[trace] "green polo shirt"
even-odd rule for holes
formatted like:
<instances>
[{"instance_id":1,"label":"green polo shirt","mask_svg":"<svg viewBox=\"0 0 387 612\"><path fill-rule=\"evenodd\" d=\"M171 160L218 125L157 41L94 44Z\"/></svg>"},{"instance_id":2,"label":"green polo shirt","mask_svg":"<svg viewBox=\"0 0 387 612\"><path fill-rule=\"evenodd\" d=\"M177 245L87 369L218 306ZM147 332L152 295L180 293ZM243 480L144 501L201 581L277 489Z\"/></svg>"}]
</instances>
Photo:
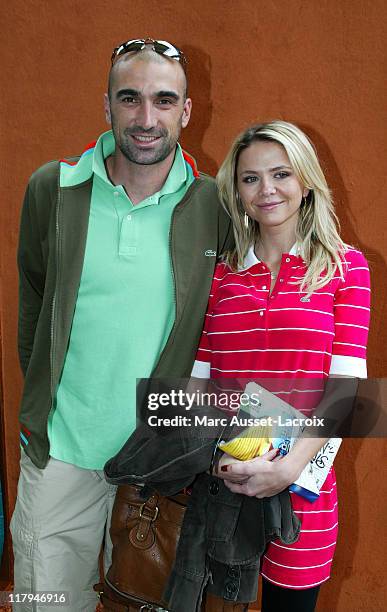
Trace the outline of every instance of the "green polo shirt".
<instances>
[{"instance_id":1,"label":"green polo shirt","mask_svg":"<svg viewBox=\"0 0 387 612\"><path fill-rule=\"evenodd\" d=\"M114 139L110 131L100 137L94 149L88 152L93 173L93 184L85 256L68 349L54 409L50 415L48 429L52 457L84 468L102 469L106 461L117 453L134 429L136 424L135 403L136 379L150 376L169 335L175 318L174 285L169 249L169 233L172 213L193 180L179 146L176 150L175 160L165 183L160 191L133 206L122 185L114 186L107 177L104 161L114 150Z\"/></svg>"}]
</instances>

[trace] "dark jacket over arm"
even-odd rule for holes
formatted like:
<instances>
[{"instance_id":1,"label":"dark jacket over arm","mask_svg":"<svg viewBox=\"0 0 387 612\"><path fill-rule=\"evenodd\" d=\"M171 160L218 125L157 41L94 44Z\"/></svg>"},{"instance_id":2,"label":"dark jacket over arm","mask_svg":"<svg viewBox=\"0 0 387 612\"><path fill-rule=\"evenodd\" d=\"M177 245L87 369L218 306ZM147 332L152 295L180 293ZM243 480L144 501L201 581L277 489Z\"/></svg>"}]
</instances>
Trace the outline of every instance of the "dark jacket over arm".
<instances>
[{"instance_id":1,"label":"dark jacket over arm","mask_svg":"<svg viewBox=\"0 0 387 612\"><path fill-rule=\"evenodd\" d=\"M194 481L192 492L183 523L175 564L165 594L169 609L175 612L199 612L203 591L206 586L210 592L227 600L248 602L256 599L260 557L269 541L277 536L286 544L294 542L298 537L300 525L292 510L289 494L287 490L271 498L261 499L234 494L227 489L222 481L205 473L210 466L213 450L220 435L225 436L224 426L214 427L211 436L205 427L183 427L154 430L143 423L127 442L118 455L105 465L105 474L108 481L117 484L143 484L165 495L174 494ZM219 410L206 408L207 415L219 418ZM195 409L189 413L194 419Z\"/></svg>"}]
</instances>

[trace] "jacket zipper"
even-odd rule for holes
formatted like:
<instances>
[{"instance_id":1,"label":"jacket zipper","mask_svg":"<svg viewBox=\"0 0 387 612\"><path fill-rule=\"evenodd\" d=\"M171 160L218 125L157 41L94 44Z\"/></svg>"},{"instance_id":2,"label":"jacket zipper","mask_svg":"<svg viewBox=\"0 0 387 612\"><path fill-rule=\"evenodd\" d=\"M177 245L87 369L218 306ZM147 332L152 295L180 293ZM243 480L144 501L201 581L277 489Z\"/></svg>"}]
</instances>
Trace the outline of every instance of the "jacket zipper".
<instances>
[{"instance_id":1,"label":"jacket zipper","mask_svg":"<svg viewBox=\"0 0 387 612\"><path fill-rule=\"evenodd\" d=\"M53 405L55 393L54 368L55 346L55 319L56 311L57 291L59 276L59 259L60 229L59 218L61 193L59 185L60 175L58 172L58 183L57 187L58 191L57 203L56 204L55 223L56 237L55 242L56 254L56 275L55 286L51 309L51 328L50 337L51 341L50 356L50 365L51 395L51 410Z\"/></svg>"},{"instance_id":2,"label":"jacket zipper","mask_svg":"<svg viewBox=\"0 0 387 612\"><path fill-rule=\"evenodd\" d=\"M105 581L110 588L122 597L126 599L130 602L130 600L134 601L140 605L141 604L140 610L157 611L160 607L158 603L149 602L145 602L145 601L137 597L132 595L128 595L120 590L111 583L109 579L105 575Z\"/></svg>"},{"instance_id":3,"label":"jacket zipper","mask_svg":"<svg viewBox=\"0 0 387 612\"><path fill-rule=\"evenodd\" d=\"M50 377L51 385L50 383L51 391L51 398L53 401L53 389L54 385L53 376L53 354L54 332L54 318L56 302L56 290L55 288L54 295L52 300L51 313L51 330L50 337L51 341L50 354Z\"/></svg>"},{"instance_id":4,"label":"jacket zipper","mask_svg":"<svg viewBox=\"0 0 387 612\"><path fill-rule=\"evenodd\" d=\"M171 330L170 335L173 331L174 330L177 317L177 295L176 280L173 260L172 245L172 236L175 219L176 206L173 211L172 216L169 235L169 253L170 257L171 269L173 281L173 300L175 311L174 323Z\"/></svg>"}]
</instances>

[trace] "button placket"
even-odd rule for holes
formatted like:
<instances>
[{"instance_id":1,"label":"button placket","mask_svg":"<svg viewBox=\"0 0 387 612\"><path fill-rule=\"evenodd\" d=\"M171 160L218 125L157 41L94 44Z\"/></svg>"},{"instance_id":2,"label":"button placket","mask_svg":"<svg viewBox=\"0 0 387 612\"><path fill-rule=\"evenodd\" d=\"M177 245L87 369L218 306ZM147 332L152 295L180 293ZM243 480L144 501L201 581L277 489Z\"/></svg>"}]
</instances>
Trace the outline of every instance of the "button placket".
<instances>
[{"instance_id":1,"label":"button placket","mask_svg":"<svg viewBox=\"0 0 387 612\"><path fill-rule=\"evenodd\" d=\"M265 273L268 278L268 280L263 280L259 281L264 283L261 287L257 287L261 290L266 292L266 307L259 311L258 314L259 317L264 317L268 302L270 287L270 281L271 283L270 276L270 271L266 265L262 263L261 267L261 271Z\"/></svg>"},{"instance_id":2,"label":"button placket","mask_svg":"<svg viewBox=\"0 0 387 612\"><path fill-rule=\"evenodd\" d=\"M278 295L278 289L277 284L281 284L281 288L283 290L284 284L291 273L293 267L291 263L292 260L291 257L283 257L281 263L276 282L271 295L272 299Z\"/></svg>"},{"instance_id":3,"label":"button placket","mask_svg":"<svg viewBox=\"0 0 387 612\"><path fill-rule=\"evenodd\" d=\"M125 257L132 257L137 255L138 233L138 229L137 224L135 220L135 214L134 208L122 218L120 230L119 249L119 254Z\"/></svg>"}]
</instances>

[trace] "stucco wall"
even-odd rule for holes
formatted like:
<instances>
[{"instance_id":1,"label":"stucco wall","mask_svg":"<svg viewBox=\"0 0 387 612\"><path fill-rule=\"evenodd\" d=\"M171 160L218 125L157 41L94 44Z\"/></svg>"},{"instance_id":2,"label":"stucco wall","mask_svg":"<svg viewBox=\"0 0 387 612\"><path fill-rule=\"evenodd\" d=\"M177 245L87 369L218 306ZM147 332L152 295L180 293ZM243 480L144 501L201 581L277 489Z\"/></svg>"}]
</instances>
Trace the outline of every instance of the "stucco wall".
<instances>
[{"instance_id":1,"label":"stucco wall","mask_svg":"<svg viewBox=\"0 0 387 612\"><path fill-rule=\"evenodd\" d=\"M2 6L2 44L3 58L0 76L2 86L0 143L2 158L1 251L2 273L1 334L4 409L6 480L8 494L7 517L14 501L17 472L17 412L21 386L15 346L17 303L17 286L15 262L19 210L26 181L33 170L47 160L78 153L105 128L102 101L111 50L115 44L129 38L148 36L170 40L183 48L189 57L190 93L194 101L193 118L183 137L183 146L195 156L201 169L214 174L234 135L251 122L279 117L299 124L315 141L334 193L345 239L364 250L371 264L373 285L373 315L369 349L369 375L382 377L386 370L386 329L383 310L386 294L386 172L384 135L386 122L385 77L385 37L386 3L381 0L246 0L232 1L194 0L188 3L148 0L104 2L100 0L36 1L15 0ZM386 441L347 441L340 452L337 468L341 500L341 530L332 579L323 589L318 608L319 612L384 611L387 598L383 585L386 541L385 516L387 489L383 460L386 452Z\"/></svg>"}]
</instances>

